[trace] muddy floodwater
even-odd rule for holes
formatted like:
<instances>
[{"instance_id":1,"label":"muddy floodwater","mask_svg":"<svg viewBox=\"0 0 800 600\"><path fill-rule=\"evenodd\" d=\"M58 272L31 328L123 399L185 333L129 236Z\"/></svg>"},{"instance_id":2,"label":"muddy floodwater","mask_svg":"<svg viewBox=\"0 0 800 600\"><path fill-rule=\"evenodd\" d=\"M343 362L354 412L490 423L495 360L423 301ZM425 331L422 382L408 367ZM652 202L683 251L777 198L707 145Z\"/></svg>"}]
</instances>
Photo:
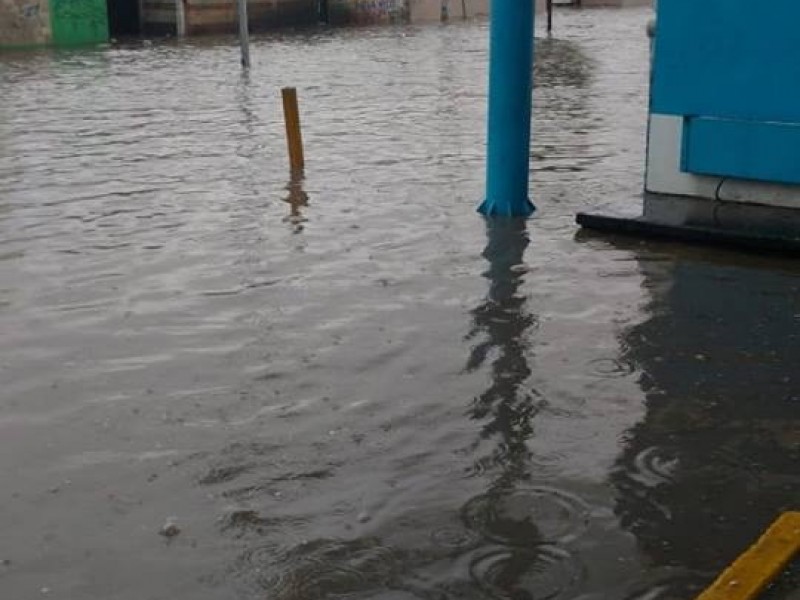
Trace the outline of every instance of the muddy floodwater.
<instances>
[{"instance_id":1,"label":"muddy floodwater","mask_svg":"<svg viewBox=\"0 0 800 600\"><path fill-rule=\"evenodd\" d=\"M234 39L135 42L99 49L4 54L0 61L0 596L4 600L479 600L686 600L694 597L783 511L800 507L800 263L793 259L578 233L572 219L582 209L637 213L643 176L649 52L645 30L649 9L557 11L555 37L537 39L533 199L539 210L531 221L485 221L475 213L483 188L487 24L482 21L435 26L318 30L252 38L252 73L242 76ZM278 89L289 84L299 89L307 158L305 179L289 177ZM768 592L772 600L797 600L800 571L795 565Z\"/></svg>"}]
</instances>

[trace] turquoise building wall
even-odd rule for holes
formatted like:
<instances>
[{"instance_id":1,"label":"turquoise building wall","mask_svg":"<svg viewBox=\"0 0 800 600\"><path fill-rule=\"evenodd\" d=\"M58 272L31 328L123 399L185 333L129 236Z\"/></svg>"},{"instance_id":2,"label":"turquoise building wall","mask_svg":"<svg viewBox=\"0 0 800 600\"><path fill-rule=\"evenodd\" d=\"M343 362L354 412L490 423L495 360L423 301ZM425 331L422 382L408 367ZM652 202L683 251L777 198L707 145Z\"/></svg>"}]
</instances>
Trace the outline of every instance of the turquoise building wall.
<instances>
[{"instance_id":1,"label":"turquoise building wall","mask_svg":"<svg viewBox=\"0 0 800 600\"><path fill-rule=\"evenodd\" d=\"M800 46L797 33L800 20L800 3L796 0L774 0L762 6L749 0L662 0L658 5L652 88L651 112L655 115L681 118L680 171L684 173L785 184L800 184ZM651 144L661 141L651 138Z\"/></svg>"}]
</instances>

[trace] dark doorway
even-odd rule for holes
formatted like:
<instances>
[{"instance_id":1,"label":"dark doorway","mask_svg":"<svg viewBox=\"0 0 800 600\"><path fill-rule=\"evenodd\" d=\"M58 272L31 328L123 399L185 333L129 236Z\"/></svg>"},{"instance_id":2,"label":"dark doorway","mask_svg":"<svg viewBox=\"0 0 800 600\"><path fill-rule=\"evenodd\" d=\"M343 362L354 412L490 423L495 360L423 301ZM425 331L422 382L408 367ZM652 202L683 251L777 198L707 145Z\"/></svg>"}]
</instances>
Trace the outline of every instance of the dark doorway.
<instances>
[{"instance_id":1,"label":"dark doorway","mask_svg":"<svg viewBox=\"0 0 800 600\"><path fill-rule=\"evenodd\" d=\"M329 24L329 13L328 0L318 0L318 19L320 23Z\"/></svg>"},{"instance_id":2,"label":"dark doorway","mask_svg":"<svg viewBox=\"0 0 800 600\"><path fill-rule=\"evenodd\" d=\"M109 31L110 37L114 38L139 35L140 31L140 8L139 4L140 0L107 0Z\"/></svg>"}]
</instances>

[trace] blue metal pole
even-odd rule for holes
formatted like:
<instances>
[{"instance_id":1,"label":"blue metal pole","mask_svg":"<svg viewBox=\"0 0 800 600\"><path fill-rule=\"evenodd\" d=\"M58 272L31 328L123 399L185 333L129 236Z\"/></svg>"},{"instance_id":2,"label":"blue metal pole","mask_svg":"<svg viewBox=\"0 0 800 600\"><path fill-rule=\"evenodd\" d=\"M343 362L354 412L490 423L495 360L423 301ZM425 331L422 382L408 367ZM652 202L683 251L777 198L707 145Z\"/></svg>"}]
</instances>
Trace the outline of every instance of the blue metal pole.
<instances>
[{"instance_id":1,"label":"blue metal pole","mask_svg":"<svg viewBox=\"0 0 800 600\"><path fill-rule=\"evenodd\" d=\"M491 7L487 161L486 197L478 211L485 215L508 216L529 216L535 209L528 196L529 166L533 72L535 0L492 0Z\"/></svg>"}]
</instances>

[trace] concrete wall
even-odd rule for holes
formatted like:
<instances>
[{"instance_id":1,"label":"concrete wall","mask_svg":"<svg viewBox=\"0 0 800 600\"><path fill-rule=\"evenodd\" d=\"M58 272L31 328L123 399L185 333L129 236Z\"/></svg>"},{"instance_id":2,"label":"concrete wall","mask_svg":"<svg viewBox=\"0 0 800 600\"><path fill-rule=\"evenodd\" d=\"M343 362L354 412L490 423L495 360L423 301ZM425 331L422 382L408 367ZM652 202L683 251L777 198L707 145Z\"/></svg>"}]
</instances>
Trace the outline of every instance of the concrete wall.
<instances>
[{"instance_id":1,"label":"concrete wall","mask_svg":"<svg viewBox=\"0 0 800 600\"><path fill-rule=\"evenodd\" d=\"M438 22L447 19L471 18L488 16L490 11L490 0L441 0L330 0L335 8L335 18L331 22L335 24L348 23L385 23L409 21L413 23ZM536 0L537 10L542 12L546 5L546 0Z\"/></svg>"},{"instance_id":2,"label":"concrete wall","mask_svg":"<svg viewBox=\"0 0 800 600\"><path fill-rule=\"evenodd\" d=\"M49 7L48 0L0 0L0 47L32 46L48 44L51 38Z\"/></svg>"},{"instance_id":3,"label":"concrete wall","mask_svg":"<svg viewBox=\"0 0 800 600\"><path fill-rule=\"evenodd\" d=\"M45 45L52 44L62 46L99 43L108 41L108 21L105 0L0 0L0 48L8 48Z\"/></svg>"},{"instance_id":4,"label":"concrete wall","mask_svg":"<svg viewBox=\"0 0 800 600\"><path fill-rule=\"evenodd\" d=\"M443 13L449 19L454 19L486 17L490 14L490 0L453 0L409 0L409 14L411 22L427 22L441 20ZM537 13L546 9L546 0L536 0Z\"/></svg>"}]
</instances>

